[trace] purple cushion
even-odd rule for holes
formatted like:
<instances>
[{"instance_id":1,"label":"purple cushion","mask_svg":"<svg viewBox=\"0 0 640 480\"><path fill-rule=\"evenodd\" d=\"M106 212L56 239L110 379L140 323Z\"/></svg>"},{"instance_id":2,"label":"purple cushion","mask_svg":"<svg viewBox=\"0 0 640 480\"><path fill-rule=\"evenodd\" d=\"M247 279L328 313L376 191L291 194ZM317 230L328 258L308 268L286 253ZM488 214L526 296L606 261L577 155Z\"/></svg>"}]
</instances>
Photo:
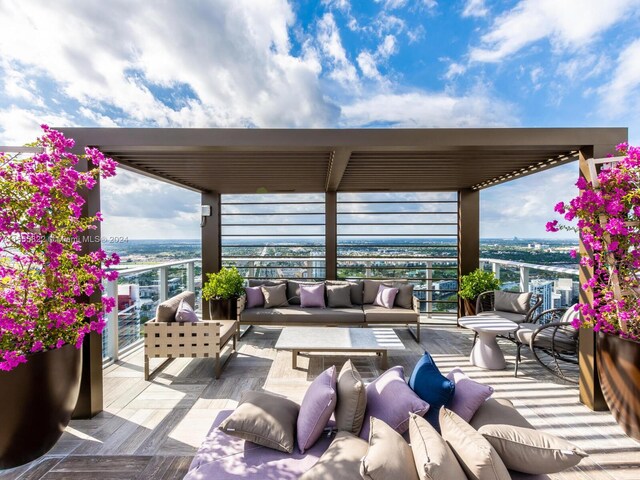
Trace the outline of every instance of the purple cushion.
<instances>
[{"instance_id":1,"label":"purple cushion","mask_svg":"<svg viewBox=\"0 0 640 480\"><path fill-rule=\"evenodd\" d=\"M306 308L325 308L325 300L324 291L325 287L323 283L318 284L310 285L300 285L300 299L301 307Z\"/></svg>"},{"instance_id":2,"label":"purple cushion","mask_svg":"<svg viewBox=\"0 0 640 480\"><path fill-rule=\"evenodd\" d=\"M384 307L388 309L393 308L395 298L399 290L395 288L384 285L380 285L378 291L377 295L373 303L375 305Z\"/></svg>"},{"instance_id":3,"label":"purple cushion","mask_svg":"<svg viewBox=\"0 0 640 480\"><path fill-rule=\"evenodd\" d=\"M312 467L320 458L333 439L324 435L313 447L303 454L294 449L293 453L289 454L254 444L238 438L228 435L217 428L223 420L234 412L230 410L223 410L218 412L212 411L213 424L209 433L197 452L184 479L189 480L213 479L220 480L262 480L267 479L296 480Z\"/></svg>"},{"instance_id":4,"label":"purple cushion","mask_svg":"<svg viewBox=\"0 0 640 480\"><path fill-rule=\"evenodd\" d=\"M198 322L199 319L190 304L186 300L182 299L179 304L178 308L175 315L175 321L180 322Z\"/></svg>"},{"instance_id":5,"label":"purple cushion","mask_svg":"<svg viewBox=\"0 0 640 480\"><path fill-rule=\"evenodd\" d=\"M429 404L421 399L406 383L403 366L396 366L386 371L366 387L367 399L367 404L363 426L360 434L361 438L369 440L370 417L375 417L385 422L400 434L405 433L408 429L410 413L414 413L422 417L429 409Z\"/></svg>"},{"instance_id":6,"label":"purple cushion","mask_svg":"<svg viewBox=\"0 0 640 480\"><path fill-rule=\"evenodd\" d=\"M297 440L300 453L304 453L308 449L314 445L321 435L335 409L337 401L336 384L336 379L337 375L335 366L332 366L323 372L312 382L304 396L300 409L297 421Z\"/></svg>"},{"instance_id":7,"label":"purple cushion","mask_svg":"<svg viewBox=\"0 0 640 480\"><path fill-rule=\"evenodd\" d=\"M259 285L255 287L245 287L246 297L246 308L264 307L265 298Z\"/></svg>"},{"instance_id":8,"label":"purple cushion","mask_svg":"<svg viewBox=\"0 0 640 480\"><path fill-rule=\"evenodd\" d=\"M446 406L455 413L467 422L470 421L476 412L493 393L494 389L490 386L482 384L473 380L466 376L460 368L456 366L446 377L455 382L455 387L454 394Z\"/></svg>"}]
</instances>

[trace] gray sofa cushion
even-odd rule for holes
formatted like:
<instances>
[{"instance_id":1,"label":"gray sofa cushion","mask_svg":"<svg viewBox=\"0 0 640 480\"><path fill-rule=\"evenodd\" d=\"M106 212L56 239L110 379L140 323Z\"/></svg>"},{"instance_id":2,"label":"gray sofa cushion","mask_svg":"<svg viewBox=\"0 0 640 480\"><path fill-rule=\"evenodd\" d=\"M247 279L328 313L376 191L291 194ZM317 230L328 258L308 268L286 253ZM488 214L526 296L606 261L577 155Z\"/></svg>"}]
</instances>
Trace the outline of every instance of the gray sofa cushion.
<instances>
[{"instance_id":1,"label":"gray sofa cushion","mask_svg":"<svg viewBox=\"0 0 640 480\"><path fill-rule=\"evenodd\" d=\"M342 285L326 285L327 303L328 308L343 308L341 307L349 308L353 306L351 299L351 286L347 284Z\"/></svg>"},{"instance_id":2,"label":"gray sofa cushion","mask_svg":"<svg viewBox=\"0 0 640 480\"><path fill-rule=\"evenodd\" d=\"M398 289L398 292L396 296L394 301L394 305L403 308L409 309L413 308L413 295L414 285L404 282L385 282L384 284Z\"/></svg>"},{"instance_id":3,"label":"gray sofa cushion","mask_svg":"<svg viewBox=\"0 0 640 480\"><path fill-rule=\"evenodd\" d=\"M495 297L494 304L494 309L497 311L511 312L526 315L531 308L530 304L532 293L530 292L523 293L502 291L499 290L494 292Z\"/></svg>"},{"instance_id":4,"label":"gray sofa cushion","mask_svg":"<svg viewBox=\"0 0 640 480\"><path fill-rule=\"evenodd\" d=\"M363 282L363 304L373 304L379 289L380 284L404 284L408 283L406 279L392 279L376 280L365 279ZM394 285L395 289L398 286Z\"/></svg>"},{"instance_id":5,"label":"gray sofa cushion","mask_svg":"<svg viewBox=\"0 0 640 480\"><path fill-rule=\"evenodd\" d=\"M290 305L301 305L300 294L300 285L316 285L323 282L313 282L307 281L305 282L301 281L287 280L287 300Z\"/></svg>"},{"instance_id":6,"label":"gray sofa cushion","mask_svg":"<svg viewBox=\"0 0 640 480\"><path fill-rule=\"evenodd\" d=\"M398 323L402 324L415 323L418 321L419 315L414 310L395 307L389 309L374 305L364 305L363 308L365 316L365 321L368 323Z\"/></svg>"},{"instance_id":7,"label":"gray sofa cushion","mask_svg":"<svg viewBox=\"0 0 640 480\"><path fill-rule=\"evenodd\" d=\"M279 284L281 285L269 286L264 285L260 287L262 291L263 295L265 299L264 307L267 308L285 307L289 305L286 294L286 284Z\"/></svg>"},{"instance_id":8,"label":"gray sofa cushion","mask_svg":"<svg viewBox=\"0 0 640 480\"><path fill-rule=\"evenodd\" d=\"M575 352L578 346L575 337L571 334L564 327L557 330L553 338L554 328L548 328L543 330L536 336L535 341L536 346L552 348L552 343L556 351ZM533 333L542 325L529 323L521 323L519 328L515 333L517 340L524 344L529 346Z\"/></svg>"},{"instance_id":9,"label":"gray sofa cushion","mask_svg":"<svg viewBox=\"0 0 640 480\"><path fill-rule=\"evenodd\" d=\"M495 316L509 320L520 324L526 320L526 315L511 312L499 311L485 311L487 312L482 312L477 315L480 316Z\"/></svg>"},{"instance_id":10,"label":"gray sofa cushion","mask_svg":"<svg viewBox=\"0 0 640 480\"><path fill-rule=\"evenodd\" d=\"M359 308L328 308L324 309L312 308L304 308L297 306L291 306L284 308L275 308L271 309L259 308L246 309L241 312L240 319L243 322L250 322L258 324L263 324L286 325L290 323L299 323L313 325L340 324L341 323L364 323L364 312Z\"/></svg>"},{"instance_id":11,"label":"gray sofa cushion","mask_svg":"<svg viewBox=\"0 0 640 480\"><path fill-rule=\"evenodd\" d=\"M363 304L363 282L359 281L336 281L328 280L325 282L327 286L332 285L349 285L351 288L351 304L359 306Z\"/></svg>"},{"instance_id":12,"label":"gray sofa cushion","mask_svg":"<svg viewBox=\"0 0 640 480\"><path fill-rule=\"evenodd\" d=\"M247 282L249 287L264 286L262 285L268 286L272 286L286 283L286 280L282 279L265 280L259 279L251 279Z\"/></svg>"},{"instance_id":13,"label":"gray sofa cushion","mask_svg":"<svg viewBox=\"0 0 640 480\"><path fill-rule=\"evenodd\" d=\"M185 291L159 304L156 311L156 322L171 322L175 321L175 316L181 301L184 299L193 309L195 306L195 294L189 291Z\"/></svg>"}]
</instances>

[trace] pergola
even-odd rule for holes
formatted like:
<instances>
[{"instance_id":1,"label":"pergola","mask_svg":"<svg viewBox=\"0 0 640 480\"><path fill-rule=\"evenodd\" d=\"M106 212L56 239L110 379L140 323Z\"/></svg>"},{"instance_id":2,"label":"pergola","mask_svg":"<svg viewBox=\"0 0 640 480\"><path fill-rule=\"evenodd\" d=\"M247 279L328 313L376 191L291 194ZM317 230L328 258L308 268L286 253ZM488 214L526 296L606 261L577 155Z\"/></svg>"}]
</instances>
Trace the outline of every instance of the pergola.
<instances>
[{"instance_id":1,"label":"pergola","mask_svg":"<svg viewBox=\"0 0 640 480\"><path fill-rule=\"evenodd\" d=\"M82 153L85 146L96 147L119 162L120 167L201 193L202 204L212 206L212 219L202 229L202 273L215 272L221 268L221 195L255 193L325 193L326 278L336 278L337 238L337 192L395 192L458 191L458 275L464 275L479 266L479 190L579 159L581 174L589 176L586 159L602 157L614 152L616 145L627 140L627 128L499 128L477 129L270 129L58 128L76 141L75 153ZM90 340L85 350L84 380L78 410L89 416L102 409L101 364L101 345L98 338ZM604 404L600 396L594 360L595 345L593 335L585 331L581 338L581 400L591 408L601 409ZM87 212L99 210L99 189L94 189L88 199ZM581 283L591 275L587 269L581 269ZM99 248L96 243L86 248Z\"/></svg>"}]
</instances>

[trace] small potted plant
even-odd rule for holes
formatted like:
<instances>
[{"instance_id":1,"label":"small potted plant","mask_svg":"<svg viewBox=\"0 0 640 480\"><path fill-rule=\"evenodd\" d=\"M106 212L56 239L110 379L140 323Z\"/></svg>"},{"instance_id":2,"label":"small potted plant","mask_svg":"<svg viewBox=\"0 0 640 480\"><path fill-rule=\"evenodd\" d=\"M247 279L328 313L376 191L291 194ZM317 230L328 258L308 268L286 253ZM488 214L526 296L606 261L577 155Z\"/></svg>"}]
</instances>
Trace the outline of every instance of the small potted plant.
<instances>
[{"instance_id":1,"label":"small potted plant","mask_svg":"<svg viewBox=\"0 0 640 480\"><path fill-rule=\"evenodd\" d=\"M99 212L94 216L83 215L84 194L96 185L99 177L106 178L115 175L116 163L91 147L80 157L68 152L74 141L43 125L44 135L31 145L42 150L28 157L0 153L0 390L2 397L0 412L0 469L14 467L28 462L46 453L62 435L77 401L80 384L82 358L80 352L84 338L91 332L102 332L105 325L104 314L115 308L115 298L101 297L104 280L115 280L118 272L108 269L119 262L117 254L108 255L102 250L85 252L81 241L103 219ZM87 161L89 169L77 168L79 160Z\"/></svg>"},{"instance_id":2,"label":"small potted plant","mask_svg":"<svg viewBox=\"0 0 640 480\"><path fill-rule=\"evenodd\" d=\"M203 299L209 303L209 313L211 319L237 319L237 299L244 294L244 286L245 280L239 272L236 267L227 268L223 267L218 273L207 273L208 281L203 285L202 292Z\"/></svg>"},{"instance_id":3,"label":"small potted plant","mask_svg":"<svg viewBox=\"0 0 640 480\"><path fill-rule=\"evenodd\" d=\"M499 279L495 277L493 272L483 270L479 268L465 275L460 278L460 288L458 294L463 300L465 311L465 315L470 316L476 314L476 302L477 298L481 293L499 289L501 283Z\"/></svg>"}]
</instances>

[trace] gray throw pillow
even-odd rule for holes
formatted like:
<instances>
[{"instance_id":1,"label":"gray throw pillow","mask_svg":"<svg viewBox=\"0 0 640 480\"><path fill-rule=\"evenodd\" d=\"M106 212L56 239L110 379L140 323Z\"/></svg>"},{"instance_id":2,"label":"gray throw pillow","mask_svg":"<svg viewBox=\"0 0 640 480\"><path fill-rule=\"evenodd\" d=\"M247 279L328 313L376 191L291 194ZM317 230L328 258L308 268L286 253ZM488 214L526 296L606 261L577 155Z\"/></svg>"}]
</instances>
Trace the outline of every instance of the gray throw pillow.
<instances>
[{"instance_id":1,"label":"gray throw pillow","mask_svg":"<svg viewBox=\"0 0 640 480\"><path fill-rule=\"evenodd\" d=\"M288 399L267 392L247 391L235 411L226 419L222 422L218 428L227 434L269 448L288 453L293 453L295 441L295 432L299 408L298 404Z\"/></svg>"},{"instance_id":2,"label":"gray throw pillow","mask_svg":"<svg viewBox=\"0 0 640 480\"><path fill-rule=\"evenodd\" d=\"M384 285L393 287L398 289L394 302L394 306L407 309L413 309L413 297L414 285L404 282L391 282L389 283L384 283Z\"/></svg>"},{"instance_id":3,"label":"gray throw pillow","mask_svg":"<svg viewBox=\"0 0 640 480\"><path fill-rule=\"evenodd\" d=\"M338 432L334 440L315 465L303 475L300 478L300 480L327 480L350 479L361 479L359 471L361 458L366 454L368 447L368 442L358 437L347 432Z\"/></svg>"},{"instance_id":4,"label":"gray throw pillow","mask_svg":"<svg viewBox=\"0 0 640 480\"><path fill-rule=\"evenodd\" d=\"M353 364L351 360L347 360L343 366L338 376L337 385L337 401L335 412L336 428L340 431L347 431L355 435L359 434L364 420L367 402L367 397L365 385L359 373Z\"/></svg>"},{"instance_id":5,"label":"gray throw pillow","mask_svg":"<svg viewBox=\"0 0 640 480\"><path fill-rule=\"evenodd\" d=\"M331 285L349 285L351 288L351 301L352 305L357 305L359 306L363 304L363 282L359 281L336 281L328 280L324 283L328 286Z\"/></svg>"},{"instance_id":6,"label":"gray throw pillow","mask_svg":"<svg viewBox=\"0 0 640 480\"><path fill-rule=\"evenodd\" d=\"M270 308L285 307L289 306L287 299L286 292L287 294L287 288L286 284L279 284L281 285L269 286L261 286L262 293L265 299L264 308Z\"/></svg>"},{"instance_id":7,"label":"gray throw pillow","mask_svg":"<svg viewBox=\"0 0 640 480\"><path fill-rule=\"evenodd\" d=\"M195 294L189 291L185 291L159 304L156 311L156 322L171 322L175 321L175 318L180 302L184 299L193 309L195 305Z\"/></svg>"},{"instance_id":8,"label":"gray throw pillow","mask_svg":"<svg viewBox=\"0 0 640 480\"><path fill-rule=\"evenodd\" d=\"M396 279L374 280L365 279L363 282L364 286L363 291L363 304L373 304L379 291L379 287L381 284L402 284L403 285L407 283L407 279ZM394 285L394 289L398 287Z\"/></svg>"},{"instance_id":9,"label":"gray throw pillow","mask_svg":"<svg viewBox=\"0 0 640 480\"><path fill-rule=\"evenodd\" d=\"M531 307L530 304L532 293L530 292L524 293L501 291L494 291L494 309L497 311L511 312L526 315Z\"/></svg>"},{"instance_id":10,"label":"gray throw pillow","mask_svg":"<svg viewBox=\"0 0 640 480\"><path fill-rule=\"evenodd\" d=\"M326 285L327 297L327 306L330 308L341 308L352 307L351 294L351 285Z\"/></svg>"}]
</instances>

